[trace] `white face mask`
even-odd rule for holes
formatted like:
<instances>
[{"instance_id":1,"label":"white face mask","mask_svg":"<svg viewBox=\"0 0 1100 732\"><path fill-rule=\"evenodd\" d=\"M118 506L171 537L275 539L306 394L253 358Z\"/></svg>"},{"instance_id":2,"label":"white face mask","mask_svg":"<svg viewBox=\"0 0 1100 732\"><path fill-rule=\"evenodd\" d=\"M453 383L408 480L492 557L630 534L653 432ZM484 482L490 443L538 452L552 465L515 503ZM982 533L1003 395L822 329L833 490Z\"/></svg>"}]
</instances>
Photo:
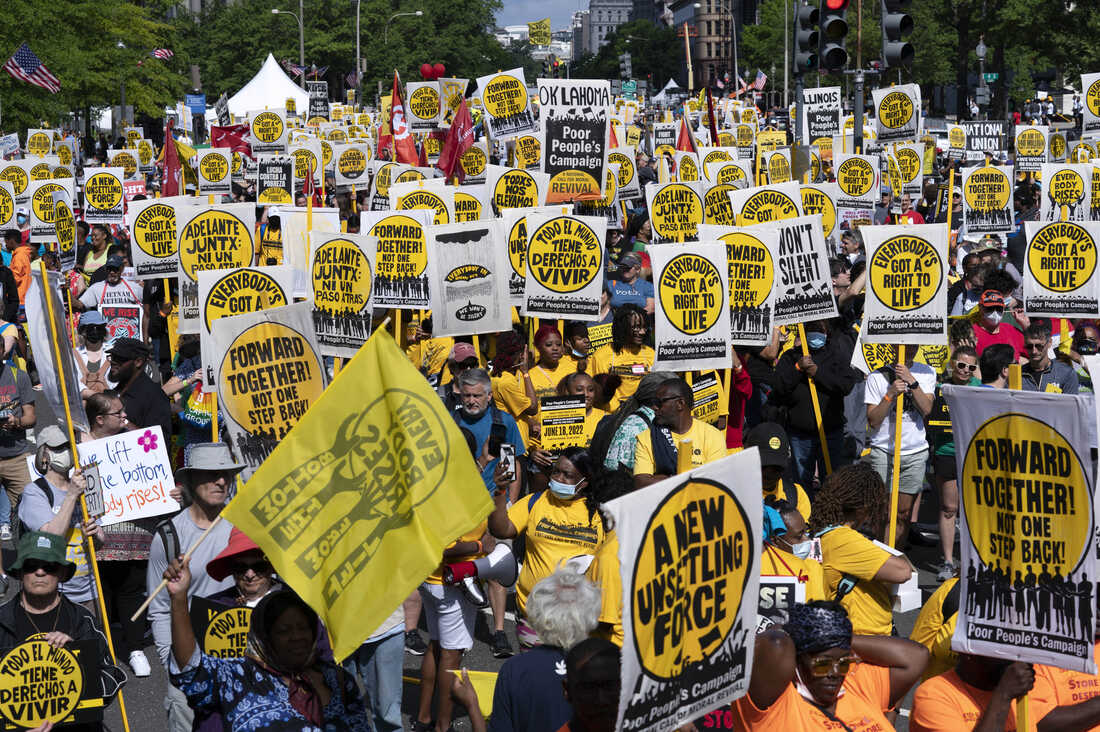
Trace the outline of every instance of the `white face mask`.
<instances>
[{"instance_id":1,"label":"white face mask","mask_svg":"<svg viewBox=\"0 0 1100 732\"><path fill-rule=\"evenodd\" d=\"M813 543L812 539L794 544L789 544L790 548L792 554L801 559L805 559L809 557L812 551Z\"/></svg>"},{"instance_id":2,"label":"white face mask","mask_svg":"<svg viewBox=\"0 0 1100 732\"><path fill-rule=\"evenodd\" d=\"M48 462L48 467L58 473L66 476L73 467L73 461L71 451L67 449L55 450L51 448L47 448Z\"/></svg>"},{"instance_id":3,"label":"white face mask","mask_svg":"<svg viewBox=\"0 0 1100 732\"><path fill-rule=\"evenodd\" d=\"M555 497L562 499L570 499L574 498L582 483L579 483L574 485L568 484L553 479L549 479L548 486Z\"/></svg>"},{"instance_id":4,"label":"white face mask","mask_svg":"<svg viewBox=\"0 0 1100 732\"><path fill-rule=\"evenodd\" d=\"M984 314L984 317L987 322L992 325L995 326L999 325L1002 321L1003 317L1003 312L991 311Z\"/></svg>"}]
</instances>

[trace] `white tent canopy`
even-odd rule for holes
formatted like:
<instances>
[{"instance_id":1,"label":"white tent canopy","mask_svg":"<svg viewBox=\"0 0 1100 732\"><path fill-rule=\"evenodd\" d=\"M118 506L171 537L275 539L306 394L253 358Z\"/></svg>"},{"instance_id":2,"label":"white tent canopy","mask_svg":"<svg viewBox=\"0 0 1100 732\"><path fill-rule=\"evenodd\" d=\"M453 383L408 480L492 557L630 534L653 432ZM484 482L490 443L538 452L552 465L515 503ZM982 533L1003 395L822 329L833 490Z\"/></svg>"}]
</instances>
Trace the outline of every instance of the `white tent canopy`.
<instances>
[{"instance_id":1,"label":"white tent canopy","mask_svg":"<svg viewBox=\"0 0 1100 732\"><path fill-rule=\"evenodd\" d=\"M246 117L248 112L269 109L284 109L287 98L294 98L298 113L304 113L308 108L308 94L291 80L270 52L263 65L256 75L234 95L228 99L229 112L235 117ZM208 99L208 110L207 117L215 119L214 106L215 99Z\"/></svg>"},{"instance_id":2,"label":"white tent canopy","mask_svg":"<svg viewBox=\"0 0 1100 732\"><path fill-rule=\"evenodd\" d=\"M676 84L675 80L670 78L667 84L662 89L660 92L652 97L652 102L661 103L670 98L671 94L684 91Z\"/></svg>"}]
</instances>

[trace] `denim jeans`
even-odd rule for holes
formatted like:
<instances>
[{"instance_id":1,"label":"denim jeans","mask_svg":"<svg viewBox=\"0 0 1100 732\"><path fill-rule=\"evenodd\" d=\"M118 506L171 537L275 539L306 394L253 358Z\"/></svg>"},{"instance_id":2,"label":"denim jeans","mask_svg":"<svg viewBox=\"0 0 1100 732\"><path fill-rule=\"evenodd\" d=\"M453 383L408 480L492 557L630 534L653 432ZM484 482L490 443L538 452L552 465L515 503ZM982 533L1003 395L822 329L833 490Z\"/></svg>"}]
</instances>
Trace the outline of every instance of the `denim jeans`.
<instances>
[{"instance_id":1,"label":"denim jeans","mask_svg":"<svg viewBox=\"0 0 1100 732\"><path fill-rule=\"evenodd\" d=\"M815 493L813 483L815 471L822 481L826 475L826 469L818 435L797 432L792 430L789 434L792 456L788 475L801 485L811 499ZM826 438L832 470L850 462L844 450L844 438L842 430L826 434Z\"/></svg>"},{"instance_id":2,"label":"denim jeans","mask_svg":"<svg viewBox=\"0 0 1100 732\"><path fill-rule=\"evenodd\" d=\"M371 724L374 732L399 732L402 728L401 704L402 700L402 675L405 651L403 626L399 626L399 631L377 641L365 643L343 663L346 671L357 679L364 690L370 713Z\"/></svg>"}]
</instances>

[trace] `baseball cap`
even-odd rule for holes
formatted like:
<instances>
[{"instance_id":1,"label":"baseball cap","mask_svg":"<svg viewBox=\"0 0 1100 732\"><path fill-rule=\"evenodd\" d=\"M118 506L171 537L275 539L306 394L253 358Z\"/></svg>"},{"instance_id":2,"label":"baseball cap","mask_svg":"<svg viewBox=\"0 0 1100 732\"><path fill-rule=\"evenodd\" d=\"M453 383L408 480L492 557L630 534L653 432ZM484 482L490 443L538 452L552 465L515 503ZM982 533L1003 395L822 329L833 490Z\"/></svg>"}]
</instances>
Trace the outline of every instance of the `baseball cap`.
<instances>
[{"instance_id":1,"label":"baseball cap","mask_svg":"<svg viewBox=\"0 0 1100 732\"><path fill-rule=\"evenodd\" d=\"M882 185L880 188L880 195L885 195L892 194L892 190L891 186L887 185Z\"/></svg>"},{"instance_id":2,"label":"baseball cap","mask_svg":"<svg viewBox=\"0 0 1100 732\"><path fill-rule=\"evenodd\" d=\"M124 268L125 264L123 258L117 255L114 255L107 258L104 266L109 269L115 269L120 270Z\"/></svg>"},{"instance_id":3,"label":"baseball cap","mask_svg":"<svg viewBox=\"0 0 1100 732\"><path fill-rule=\"evenodd\" d=\"M43 428L38 434L36 443L40 445L45 445L54 448L60 447L69 443L69 439L59 426L51 424Z\"/></svg>"},{"instance_id":4,"label":"baseball cap","mask_svg":"<svg viewBox=\"0 0 1100 732\"><path fill-rule=\"evenodd\" d=\"M79 327L99 325L106 325L108 320L99 312L95 310L89 310L81 313L78 323Z\"/></svg>"},{"instance_id":5,"label":"baseball cap","mask_svg":"<svg viewBox=\"0 0 1100 732\"><path fill-rule=\"evenodd\" d=\"M745 436L743 442L745 448L757 447L759 451L761 467L786 467L790 460L790 454L789 439L786 432L778 423L764 422L751 429Z\"/></svg>"},{"instance_id":6,"label":"baseball cap","mask_svg":"<svg viewBox=\"0 0 1100 732\"><path fill-rule=\"evenodd\" d=\"M450 360L460 363L470 358L477 359L477 353L475 349L470 343L459 342L454 345L450 355Z\"/></svg>"},{"instance_id":7,"label":"baseball cap","mask_svg":"<svg viewBox=\"0 0 1100 732\"><path fill-rule=\"evenodd\" d=\"M990 289L982 292L979 303L983 307L1004 307L1004 297L999 291Z\"/></svg>"},{"instance_id":8,"label":"baseball cap","mask_svg":"<svg viewBox=\"0 0 1100 732\"><path fill-rule=\"evenodd\" d=\"M632 267L641 266L642 262L640 257L637 254L630 252L621 257L618 264L621 269L628 269Z\"/></svg>"},{"instance_id":9,"label":"baseball cap","mask_svg":"<svg viewBox=\"0 0 1100 732\"><path fill-rule=\"evenodd\" d=\"M109 355L116 360L126 361L138 358L148 358L149 354L149 349L142 341L131 338L118 338L109 351Z\"/></svg>"},{"instance_id":10,"label":"baseball cap","mask_svg":"<svg viewBox=\"0 0 1100 732\"><path fill-rule=\"evenodd\" d=\"M955 186L953 189L953 195L957 195L961 197L962 195L962 190L960 186Z\"/></svg>"},{"instance_id":11,"label":"baseball cap","mask_svg":"<svg viewBox=\"0 0 1100 732\"><path fill-rule=\"evenodd\" d=\"M24 207L19 207L16 212L16 215L29 216L28 208Z\"/></svg>"}]
</instances>

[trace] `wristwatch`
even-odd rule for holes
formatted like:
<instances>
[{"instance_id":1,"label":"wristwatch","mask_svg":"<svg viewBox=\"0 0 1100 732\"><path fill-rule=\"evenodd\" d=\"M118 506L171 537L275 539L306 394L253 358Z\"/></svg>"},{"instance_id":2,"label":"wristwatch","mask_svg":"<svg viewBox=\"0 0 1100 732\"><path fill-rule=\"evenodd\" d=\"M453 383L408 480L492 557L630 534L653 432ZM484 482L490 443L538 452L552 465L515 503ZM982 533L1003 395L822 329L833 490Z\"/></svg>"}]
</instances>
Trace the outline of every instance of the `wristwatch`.
<instances>
[{"instance_id":1,"label":"wristwatch","mask_svg":"<svg viewBox=\"0 0 1100 732\"><path fill-rule=\"evenodd\" d=\"M915 380L907 384L907 386L911 391L919 388L919 382Z\"/></svg>"}]
</instances>

